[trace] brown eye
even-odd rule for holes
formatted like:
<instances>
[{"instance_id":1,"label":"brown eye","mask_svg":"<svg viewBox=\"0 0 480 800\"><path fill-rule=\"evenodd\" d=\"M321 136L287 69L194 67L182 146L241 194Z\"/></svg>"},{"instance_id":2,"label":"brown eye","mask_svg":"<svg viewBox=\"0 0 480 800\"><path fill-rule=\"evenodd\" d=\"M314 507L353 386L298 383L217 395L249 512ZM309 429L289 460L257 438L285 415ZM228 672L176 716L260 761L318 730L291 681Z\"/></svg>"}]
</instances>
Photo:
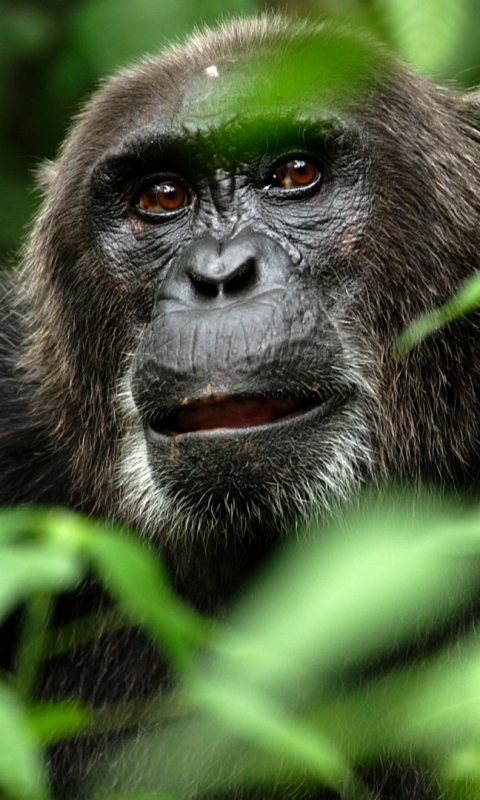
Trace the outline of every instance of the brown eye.
<instances>
[{"instance_id":1,"label":"brown eye","mask_svg":"<svg viewBox=\"0 0 480 800\"><path fill-rule=\"evenodd\" d=\"M175 211L180 209L186 206L188 202L187 193L179 184L173 181L164 181L149 186L142 191L137 202L137 207L142 210L152 213L159 213Z\"/></svg>"},{"instance_id":2,"label":"brown eye","mask_svg":"<svg viewBox=\"0 0 480 800\"><path fill-rule=\"evenodd\" d=\"M275 171L275 178L276 182L281 188L288 189L303 188L311 185L316 182L319 176L319 170L317 166L314 162L302 159L294 159L278 166Z\"/></svg>"}]
</instances>

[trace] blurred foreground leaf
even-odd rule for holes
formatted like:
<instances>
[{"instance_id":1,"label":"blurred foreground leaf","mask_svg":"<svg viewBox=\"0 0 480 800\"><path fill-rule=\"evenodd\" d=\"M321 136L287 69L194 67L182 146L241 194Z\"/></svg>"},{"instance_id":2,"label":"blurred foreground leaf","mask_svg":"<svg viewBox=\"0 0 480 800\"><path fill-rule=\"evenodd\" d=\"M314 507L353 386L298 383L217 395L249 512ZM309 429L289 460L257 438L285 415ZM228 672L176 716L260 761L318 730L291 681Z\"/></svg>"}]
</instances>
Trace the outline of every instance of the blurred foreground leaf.
<instances>
[{"instance_id":1,"label":"blurred foreground leaf","mask_svg":"<svg viewBox=\"0 0 480 800\"><path fill-rule=\"evenodd\" d=\"M132 621L145 630L164 650L175 663L182 664L190 655L192 648L203 641L209 630L208 623L176 595L158 554L139 538L123 529L109 530L100 523L69 511L23 508L0 511L0 612L5 614L30 594L41 589L56 592L73 588L88 566L96 572L102 584Z\"/></svg>"},{"instance_id":2,"label":"blurred foreground leaf","mask_svg":"<svg viewBox=\"0 0 480 800\"><path fill-rule=\"evenodd\" d=\"M28 710L28 722L38 741L47 746L70 737L82 731L88 724L92 715L85 707L73 702L61 702L55 703L34 704Z\"/></svg>"},{"instance_id":3,"label":"blurred foreground leaf","mask_svg":"<svg viewBox=\"0 0 480 800\"><path fill-rule=\"evenodd\" d=\"M255 588L240 602L225 623L214 625L194 612L174 593L161 563L146 545L123 531L106 530L100 524L70 513L22 509L0 514L0 551L23 558L12 560L3 584L9 610L30 589L36 592L29 601L33 622L44 614L43 591L59 591L90 566L127 615L155 640L183 676L179 692L150 702L105 710L97 715L75 706L33 707L26 736L35 754L34 735L51 743L86 731L132 730L131 739L108 753L109 767L93 797L109 797L108 791L184 796L194 790L199 794L275 784L289 791L307 783L326 786L356 800L369 799L369 791L354 774L355 766L391 757L433 759L445 780L480 738L480 648L469 639L458 639L456 659L447 660L443 655L414 668L364 679L361 690L348 682L374 659L436 630L452 614L459 613L479 580L480 518L476 510L466 512L449 505L405 500L405 508L395 495L329 531L311 528L302 547L289 547ZM32 633L22 650L24 684L30 685L43 653ZM25 763L25 741L18 781L32 780ZM13 697L6 688L6 717L20 712L7 703ZM0 770L0 784L9 790L11 775ZM29 654L35 665L30 676Z\"/></svg>"},{"instance_id":4,"label":"blurred foreground leaf","mask_svg":"<svg viewBox=\"0 0 480 800\"><path fill-rule=\"evenodd\" d=\"M208 623L181 601L171 588L170 581L158 557L143 544L131 536L110 534L104 531L101 535L93 536L88 543L88 551L94 568L103 584L117 601L120 607L136 624L145 629L156 642L164 648L166 654L177 666L184 666L190 657L193 647L203 642L208 630Z\"/></svg>"},{"instance_id":5,"label":"blurred foreground leaf","mask_svg":"<svg viewBox=\"0 0 480 800\"><path fill-rule=\"evenodd\" d=\"M287 548L285 555L241 605L233 617L234 631L222 634L215 643L223 668L231 664L235 672L253 674L256 685L275 686L294 683L314 666L316 678L335 676L338 670L385 649L443 620L464 601L479 578L476 562L471 559L472 554L480 552L480 520L476 513L455 518L448 506L417 508L414 517L392 497L391 508L381 503L380 508L351 521L345 530L334 530L327 536L321 531L303 547Z\"/></svg>"},{"instance_id":6,"label":"blurred foreground leaf","mask_svg":"<svg viewBox=\"0 0 480 800\"><path fill-rule=\"evenodd\" d=\"M38 543L25 543L0 547L0 618L5 618L13 609L19 603L27 598L31 593L39 590L57 592L72 588L78 581L82 573L79 562L75 558L73 554L63 551L45 542Z\"/></svg>"},{"instance_id":7,"label":"blurred foreground leaf","mask_svg":"<svg viewBox=\"0 0 480 800\"><path fill-rule=\"evenodd\" d=\"M248 691L245 686L235 681L222 680L220 676L213 684L198 677L194 681L189 694L197 706L208 710L214 718L234 734L262 748L271 755L276 755L288 765L307 770L318 779L321 785L337 788L349 778L348 763L337 746L319 730L292 718L284 712L276 699L267 697L264 693L252 690Z\"/></svg>"},{"instance_id":8,"label":"blurred foreground leaf","mask_svg":"<svg viewBox=\"0 0 480 800\"><path fill-rule=\"evenodd\" d=\"M48 795L46 787L45 773L40 758L39 749L33 733L27 721L26 715L17 698L12 691L0 683L0 786L9 793L10 797L20 800L44 800Z\"/></svg>"},{"instance_id":9,"label":"blurred foreground leaf","mask_svg":"<svg viewBox=\"0 0 480 800\"><path fill-rule=\"evenodd\" d=\"M449 615L461 608L479 577L476 556L480 555L480 520L477 512L455 516L448 505L420 507L414 516L392 499L392 507L384 506L329 534L319 530L305 546L289 550L237 608L226 625L221 625L185 676L183 687L187 704L198 711L140 733L108 757L113 769L101 777L102 793L108 789L184 794L232 791L241 786L297 786L306 782L333 787L345 797L369 797L368 789L353 777L353 766L391 754L403 759L412 747L422 757L443 758L445 747L454 745L452 718L446 711L463 684L469 685L466 710L476 697L476 683L463 658L453 662L450 671L443 670L443 660L371 681L360 691L349 687L348 675L362 672L362 664L441 625ZM444 719L429 750L428 719L435 715ZM467 673L473 680L465 684Z\"/></svg>"},{"instance_id":10,"label":"blurred foreground leaf","mask_svg":"<svg viewBox=\"0 0 480 800\"><path fill-rule=\"evenodd\" d=\"M396 345L396 350L399 356L404 356L420 341L443 326L479 308L480 304L480 274L476 273L470 277L450 300L440 307L422 316L409 325L399 338Z\"/></svg>"},{"instance_id":11,"label":"blurred foreground leaf","mask_svg":"<svg viewBox=\"0 0 480 800\"><path fill-rule=\"evenodd\" d=\"M346 110L353 105L358 106L380 78L384 80L392 65L392 58L373 41L346 31L338 31L326 24L320 25L291 39L289 32L269 42L267 38L262 47L239 52L234 61L222 61L212 66L210 76L202 76L200 87L197 82L187 87L184 97L185 118L194 120L197 127L203 120L210 130L212 125L225 123L229 132L232 121L239 120L238 138L242 139L242 125L258 120L261 127L274 119L277 136L281 134L278 119L283 117L285 126L290 116L318 121Z\"/></svg>"},{"instance_id":12,"label":"blurred foreground leaf","mask_svg":"<svg viewBox=\"0 0 480 800\"><path fill-rule=\"evenodd\" d=\"M412 755L436 761L440 773L446 755L453 759L453 754L477 741L480 734L480 644L467 637L457 643L455 656L447 649L439 655L416 665L391 671L381 678L369 680L363 688L341 693L324 703L320 702L306 713L305 718L312 727L318 726L325 731L356 761L364 764L387 758L407 761Z\"/></svg>"}]
</instances>

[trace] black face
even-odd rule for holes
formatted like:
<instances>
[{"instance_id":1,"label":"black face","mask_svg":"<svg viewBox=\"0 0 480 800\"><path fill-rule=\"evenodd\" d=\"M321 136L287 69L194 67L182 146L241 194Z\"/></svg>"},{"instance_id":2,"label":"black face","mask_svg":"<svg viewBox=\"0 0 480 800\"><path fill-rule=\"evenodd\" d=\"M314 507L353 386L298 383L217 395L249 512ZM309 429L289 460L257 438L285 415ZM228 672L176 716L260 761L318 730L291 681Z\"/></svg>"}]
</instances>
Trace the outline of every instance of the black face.
<instances>
[{"instance_id":1,"label":"black face","mask_svg":"<svg viewBox=\"0 0 480 800\"><path fill-rule=\"evenodd\" d=\"M150 497L149 506L155 528L166 506L185 528L185 518L194 519L197 528L236 524L240 530L284 528L320 504L324 510L348 494L367 469L372 440L365 411L368 388L360 370L359 358L340 319L348 317L345 282L355 285L359 277L348 272L352 246L368 213L366 174L358 171L359 144L355 132L333 120L311 123L290 118L282 120L221 121L207 131L174 115L166 130L139 132L99 162L91 184L101 261L126 274L133 285L141 279L147 287L137 322L140 336L122 396L132 425L122 467L125 484Z\"/></svg>"}]
</instances>

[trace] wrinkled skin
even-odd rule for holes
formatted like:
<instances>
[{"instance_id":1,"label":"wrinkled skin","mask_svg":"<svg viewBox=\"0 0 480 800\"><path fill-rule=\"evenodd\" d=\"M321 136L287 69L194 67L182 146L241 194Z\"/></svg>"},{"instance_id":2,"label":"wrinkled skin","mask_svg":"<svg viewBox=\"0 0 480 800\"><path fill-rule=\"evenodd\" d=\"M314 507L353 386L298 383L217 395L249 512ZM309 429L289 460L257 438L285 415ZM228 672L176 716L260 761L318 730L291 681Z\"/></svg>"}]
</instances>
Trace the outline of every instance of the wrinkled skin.
<instances>
[{"instance_id":1,"label":"wrinkled skin","mask_svg":"<svg viewBox=\"0 0 480 800\"><path fill-rule=\"evenodd\" d=\"M334 90L302 70L302 57L331 47L331 33L270 17L236 24L195 39L112 79L83 110L55 162L44 169L45 201L35 221L21 270L5 294L2 348L2 502L57 503L131 524L164 551L179 589L203 610L216 610L247 581L277 540L312 517L327 518L355 499L363 485L405 480L470 492L478 486L479 332L475 316L458 322L423 343L403 361L395 359L391 347L407 323L446 300L467 275L479 267L479 137L474 99L459 97L411 73L373 47L369 58ZM148 644L124 636L52 663L45 679L44 693L79 697L97 704L140 697L158 690L165 673ZM59 797L75 792L75 776L89 773L89 744L62 749L54 759ZM274 81L278 63L292 66L291 83L282 97ZM406 796L401 780L381 780L385 797ZM424 797L423 778L404 777L410 797ZM80 606L98 601L85 589Z\"/></svg>"}]
</instances>

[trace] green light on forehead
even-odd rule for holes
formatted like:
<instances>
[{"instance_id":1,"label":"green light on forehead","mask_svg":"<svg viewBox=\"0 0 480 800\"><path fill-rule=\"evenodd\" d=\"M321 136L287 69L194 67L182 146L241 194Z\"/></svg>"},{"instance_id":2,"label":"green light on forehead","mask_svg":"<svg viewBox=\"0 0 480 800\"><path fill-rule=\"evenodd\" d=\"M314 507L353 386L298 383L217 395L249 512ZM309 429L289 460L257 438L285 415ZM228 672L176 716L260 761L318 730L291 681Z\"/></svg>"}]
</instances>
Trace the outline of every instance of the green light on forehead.
<instances>
[{"instance_id":1,"label":"green light on forehead","mask_svg":"<svg viewBox=\"0 0 480 800\"><path fill-rule=\"evenodd\" d=\"M233 58L220 58L196 73L186 86L180 113L185 123L194 122L201 128L203 123L231 119L274 116L318 117L319 113L337 113L361 102L379 79L388 69L388 59L376 45L353 36L324 29L314 34L309 33L290 41L281 38L241 49Z\"/></svg>"}]
</instances>

